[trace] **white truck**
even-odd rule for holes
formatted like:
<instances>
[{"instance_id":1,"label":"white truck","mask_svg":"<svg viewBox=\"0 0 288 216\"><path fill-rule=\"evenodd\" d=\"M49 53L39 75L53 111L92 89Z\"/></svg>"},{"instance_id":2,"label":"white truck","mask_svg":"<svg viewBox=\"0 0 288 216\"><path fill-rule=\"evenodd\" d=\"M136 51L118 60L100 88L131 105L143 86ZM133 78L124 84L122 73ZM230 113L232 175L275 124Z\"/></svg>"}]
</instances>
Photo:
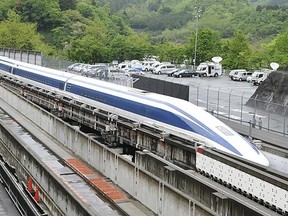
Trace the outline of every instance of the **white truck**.
<instances>
[{"instance_id":1,"label":"white truck","mask_svg":"<svg viewBox=\"0 0 288 216\"><path fill-rule=\"evenodd\" d=\"M270 72L271 71L255 71L251 76L251 78L247 80L249 81L254 85L258 85L262 84L262 83L268 76Z\"/></svg>"},{"instance_id":2,"label":"white truck","mask_svg":"<svg viewBox=\"0 0 288 216\"><path fill-rule=\"evenodd\" d=\"M205 62L203 63L199 63L201 64L197 67L196 72L199 76L205 76L203 77L210 76L210 77L212 76L216 77L222 75L222 65L219 63L217 64L213 62Z\"/></svg>"},{"instance_id":3,"label":"white truck","mask_svg":"<svg viewBox=\"0 0 288 216\"><path fill-rule=\"evenodd\" d=\"M201 64L197 67L196 72L200 77L202 76L206 77L207 76L217 77L221 75L222 75L222 64L220 64L220 61L222 61L222 58L220 57L213 57L212 60L214 62L209 62L209 61L201 63L199 63Z\"/></svg>"}]
</instances>

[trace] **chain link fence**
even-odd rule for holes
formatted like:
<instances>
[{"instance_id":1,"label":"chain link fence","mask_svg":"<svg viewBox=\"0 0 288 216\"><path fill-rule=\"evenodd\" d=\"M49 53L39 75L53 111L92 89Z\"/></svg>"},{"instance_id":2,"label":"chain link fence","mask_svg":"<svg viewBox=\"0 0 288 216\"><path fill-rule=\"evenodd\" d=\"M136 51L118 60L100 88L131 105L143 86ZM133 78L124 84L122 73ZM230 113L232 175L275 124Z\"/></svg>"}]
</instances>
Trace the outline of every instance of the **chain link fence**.
<instances>
[{"instance_id":1,"label":"chain link fence","mask_svg":"<svg viewBox=\"0 0 288 216\"><path fill-rule=\"evenodd\" d=\"M43 55L42 58L42 66L58 70L65 71L67 70L68 66L73 64L75 62L65 60L61 60L49 57Z\"/></svg>"},{"instance_id":2,"label":"chain link fence","mask_svg":"<svg viewBox=\"0 0 288 216\"><path fill-rule=\"evenodd\" d=\"M235 121L241 124L245 124L251 127L256 127L259 129L280 134L284 136L288 135L288 121L287 117L288 111L287 112L288 106L284 106L282 105L256 99L251 98L251 95L244 92L239 94L237 94L232 90L229 92L222 91L220 87L218 90L211 89L208 87L196 86L190 85L190 96L189 101L194 104L205 109L206 110L217 117L225 118L232 121Z\"/></svg>"},{"instance_id":3,"label":"chain link fence","mask_svg":"<svg viewBox=\"0 0 288 216\"><path fill-rule=\"evenodd\" d=\"M126 75L123 73L119 72L115 72L108 74L104 72L106 71L101 71L101 73L95 74L92 78L117 84L132 87L134 82L137 81L131 76ZM43 56L42 61L42 66L54 69L63 71L67 71L68 66L69 66L75 63L75 62L47 57L48 56ZM69 72L90 77L92 77L87 74L85 74L81 72L71 71L69 71ZM111 65L107 64L105 70Z\"/></svg>"},{"instance_id":4,"label":"chain link fence","mask_svg":"<svg viewBox=\"0 0 288 216\"><path fill-rule=\"evenodd\" d=\"M0 48L0 56L4 56L13 59L37 65L42 65L42 53L37 51L28 50L24 50L5 48Z\"/></svg>"}]
</instances>

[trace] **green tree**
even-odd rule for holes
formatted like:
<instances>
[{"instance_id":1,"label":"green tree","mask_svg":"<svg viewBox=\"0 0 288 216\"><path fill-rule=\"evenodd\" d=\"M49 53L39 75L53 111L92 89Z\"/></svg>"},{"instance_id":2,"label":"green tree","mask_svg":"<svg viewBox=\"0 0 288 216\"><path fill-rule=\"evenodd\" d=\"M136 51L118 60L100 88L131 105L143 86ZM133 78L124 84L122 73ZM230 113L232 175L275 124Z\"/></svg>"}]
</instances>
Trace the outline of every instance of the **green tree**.
<instances>
[{"instance_id":1,"label":"green tree","mask_svg":"<svg viewBox=\"0 0 288 216\"><path fill-rule=\"evenodd\" d=\"M22 23L20 20L20 16L15 13L15 12L10 10L7 15L8 19L4 21L0 22L0 47L5 47L17 49L32 50L42 51L43 52L48 55L53 53L53 50L47 45L43 42L43 38L36 30L36 26L35 24L27 23Z\"/></svg>"},{"instance_id":2,"label":"green tree","mask_svg":"<svg viewBox=\"0 0 288 216\"><path fill-rule=\"evenodd\" d=\"M94 10L95 7L94 7L91 5L84 3L79 3L78 5L77 3L76 10L80 12L80 13L83 17L91 19L91 20L94 19L95 15Z\"/></svg>"},{"instance_id":3,"label":"green tree","mask_svg":"<svg viewBox=\"0 0 288 216\"><path fill-rule=\"evenodd\" d=\"M60 8L62 11L71 10L75 10L76 6L76 2L77 4L76 0L59 0L59 4Z\"/></svg>"},{"instance_id":4,"label":"green tree","mask_svg":"<svg viewBox=\"0 0 288 216\"><path fill-rule=\"evenodd\" d=\"M7 18L7 14L8 10L12 8L14 4L14 1L16 0L1 0L0 3L0 21L5 19Z\"/></svg>"},{"instance_id":5,"label":"green tree","mask_svg":"<svg viewBox=\"0 0 288 216\"><path fill-rule=\"evenodd\" d=\"M183 62L186 58L185 51L186 51L184 46L182 45L177 45L170 42L166 42L161 44L156 47L158 52L159 58L162 61L168 61L177 64L182 64Z\"/></svg>"},{"instance_id":6,"label":"green tree","mask_svg":"<svg viewBox=\"0 0 288 216\"><path fill-rule=\"evenodd\" d=\"M62 21L62 16L58 0L23 0L17 5L16 10L21 16L24 21L28 22L37 23L39 29L47 31L59 25L63 20Z\"/></svg>"},{"instance_id":7,"label":"green tree","mask_svg":"<svg viewBox=\"0 0 288 216\"><path fill-rule=\"evenodd\" d=\"M276 37L271 43L264 47L264 48L263 52L266 58L262 60L267 64L265 65L269 65L272 62L277 62L280 66L281 69L287 68L288 64L288 58L287 54L288 44L288 30L284 32Z\"/></svg>"},{"instance_id":8,"label":"green tree","mask_svg":"<svg viewBox=\"0 0 288 216\"><path fill-rule=\"evenodd\" d=\"M234 36L232 39L226 41L225 48L223 55L223 66L224 64L226 68L234 69L238 68L242 68L249 69L251 66L250 62L251 54L251 50L249 45L248 40L245 36L242 31L238 30L239 31L235 31Z\"/></svg>"},{"instance_id":9,"label":"green tree","mask_svg":"<svg viewBox=\"0 0 288 216\"><path fill-rule=\"evenodd\" d=\"M70 42L75 39L83 37L85 29L89 22L89 20L88 20L81 15L78 11L74 10L68 10L63 12L63 14L64 22L59 26L55 28L54 28L49 32L45 34L46 38L46 42L47 42L57 49L59 53L63 51L62 56L64 56L67 54L66 52L69 47Z\"/></svg>"},{"instance_id":10,"label":"green tree","mask_svg":"<svg viewBox=\"0 0 288 216\"><path fill-rule=\"evenodd\" d=\"M71 59L76 60L80 62L92 63L101 62L107 62L109 54L109 49L107 45L109 41L109 38L107 30L103 24L99 22L98 23L94 22L90 22L89 25L86 26L84 30L84 36L80 38L77 38L71 41L71 43L68 49L68 57Z\"/></svg>"},{"instance_id":11,"label":"green tree","mask_svg":"<svg viewBox=\"0 0 288 216\"><path fill-rule=\"evenodd\" d=\"M221 42L219 34L211 29L201 28L198 32L197 36L196 57L196 65L198 65L202 62L209 61L215 56L219 56L221 48ZM192 59L194 59L195 55L196 35L195 31L190 38L187 47L186 55L190 57Z\"/></svg>"},{"instance_id":12,"label":"green tree","mask_svg":"<svg viewBox=\"0 0 288 216\"><path fill-rule=\"evenodd\" d=\"M120 35L120 34L114 38L111 42L110 44L111 50L111 56L112 60L116 60L120 61L138 59L138 60L142 60L146 53L153 53L153 48L149 41L148 42L148 38L145 34L140 36L136 34L133 34L128 36Z\"/></svg>"}]
</instances>

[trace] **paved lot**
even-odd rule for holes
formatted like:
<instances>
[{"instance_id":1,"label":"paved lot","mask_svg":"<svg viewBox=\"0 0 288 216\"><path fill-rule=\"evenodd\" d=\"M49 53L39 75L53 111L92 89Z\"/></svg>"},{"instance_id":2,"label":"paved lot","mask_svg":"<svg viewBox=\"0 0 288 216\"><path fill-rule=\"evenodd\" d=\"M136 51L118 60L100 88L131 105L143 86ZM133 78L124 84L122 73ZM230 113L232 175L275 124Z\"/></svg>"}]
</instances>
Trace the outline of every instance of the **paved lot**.
<instances>
[{"instance_id":1,"label":"paved lot","mask_svg":"<svg viewBox=\"0 0 288 216\"><path fill-rule=\"evenodd\" d=\"M167 80L167 81L171 81L188 85L195 87L206 88L216 91L220 90L222 92L230 93L238 95L243 95L243 93L246 95L250 95L250 96L254 93L257 88L257 86L252 85L252 84L245 81L240 82L238 81L232 81L227 75L223 75L218 77L195 77L189 78L191 77L181 78L169 77L166 75L155 75L149 72L144 74L146 77L150 77Z\"/></svg>"},{"instance_id":2,"label":"paved lot","mask_svg":"<svg viewBox=\"0 0 288 216\"><path fill-rule=\"evenodd\" d=\"M190 86L190 97L189 101L207 110L212 111L214 115L223 117L237 122L243 124L249 125L249 121L252 121L254 113L258 124L260 116L262 119L262 130L279 133L279 134L288 133L288 119L283 116L257 109L257 107L249 107L245 105L247 101L254 93L258 87L251 84L245 81L232 81L226 74L218 77L203 77L181 78L169 77L166 75L155 75L148 72L145 76L179 83Z\"/></svg>"}]
</instances>

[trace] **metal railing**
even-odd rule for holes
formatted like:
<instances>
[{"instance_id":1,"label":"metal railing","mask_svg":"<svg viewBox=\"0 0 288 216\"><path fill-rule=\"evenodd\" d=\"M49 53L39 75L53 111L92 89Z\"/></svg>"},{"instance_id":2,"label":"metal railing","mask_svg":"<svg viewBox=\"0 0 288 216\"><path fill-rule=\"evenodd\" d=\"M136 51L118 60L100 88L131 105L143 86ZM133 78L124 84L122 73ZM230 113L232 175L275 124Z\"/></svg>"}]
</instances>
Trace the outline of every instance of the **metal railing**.
<instances>
[{"instance_id":1,"label":"metal railing","mask_svg":"<svg viewBox=\"0 0 288 216\"><path fill-rule=\"evenodd\" d=\"M285 106L267 101L263 101L256 98L256 99L251 98L251 94L243 92L239 94L234 93L233 90L226 92L220 88L217 90L213 90L208 87L204 87L200 86L190 86L190 102L199 106L210 112L217 117L225 118L232 121L235 121L241 124L245 124L252 127L256 127L259 129L280 134L284 136L288 134L288 124L287 113L288 106Z\"/></svg>"},{"instance_id":2,"label":"metal railing","mask_svg":"<svg viewBox=\"0 0 288 216\"><path fill-rule=\"evenodd\" d=\"M0 56L4 56L13 59L37 65L41 65L42 63L42 53L37 51L28 50L24 50L5 48L0 48Z\"/></svg>"},{"instance_id":3,"label":"metal railing","mask_svg":"<svg viewBox=\"0 0 288 216\"><path fill-rule=\"evenodd\" d=\"M42 66L47 67L58 70L65 71L69 65L71 65L75 62L70 61L57 59L49 57L43 55L42 58Z\"/></svg>"}]
</instances>

